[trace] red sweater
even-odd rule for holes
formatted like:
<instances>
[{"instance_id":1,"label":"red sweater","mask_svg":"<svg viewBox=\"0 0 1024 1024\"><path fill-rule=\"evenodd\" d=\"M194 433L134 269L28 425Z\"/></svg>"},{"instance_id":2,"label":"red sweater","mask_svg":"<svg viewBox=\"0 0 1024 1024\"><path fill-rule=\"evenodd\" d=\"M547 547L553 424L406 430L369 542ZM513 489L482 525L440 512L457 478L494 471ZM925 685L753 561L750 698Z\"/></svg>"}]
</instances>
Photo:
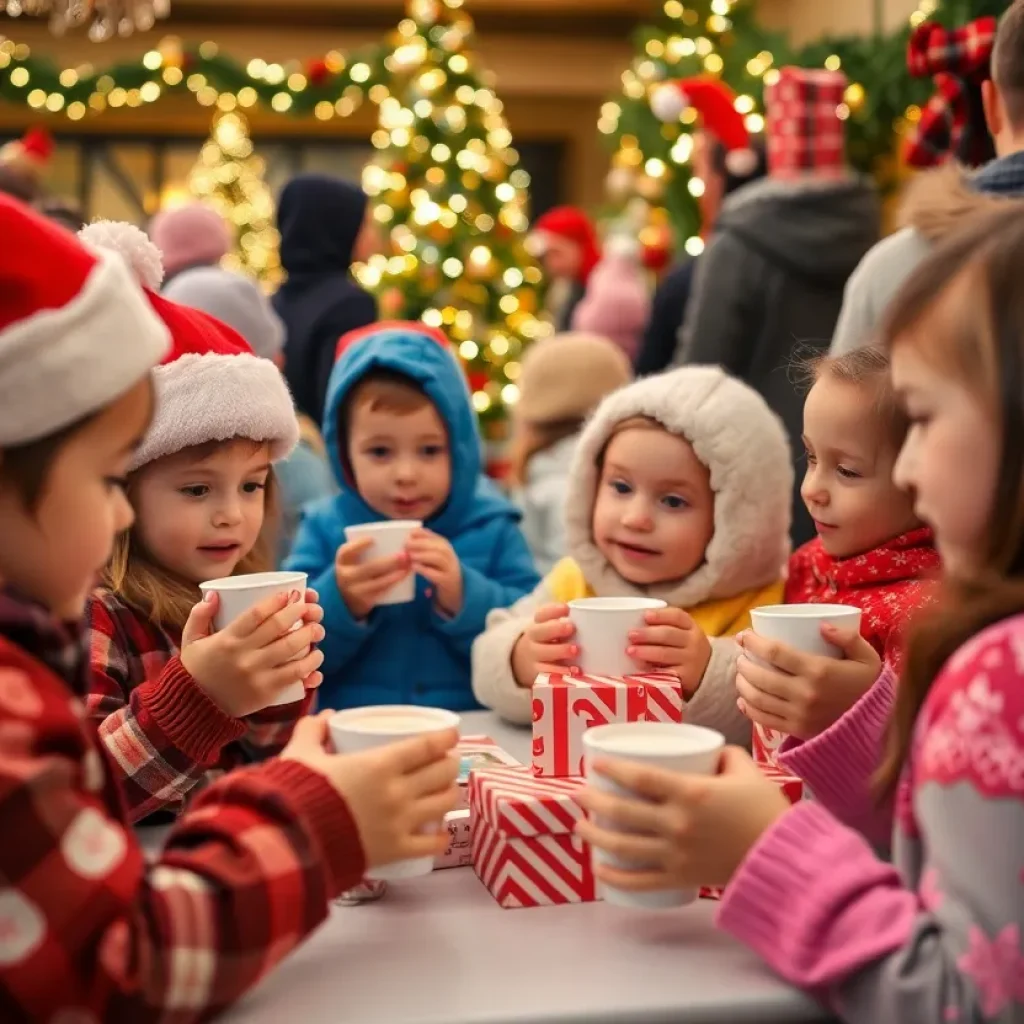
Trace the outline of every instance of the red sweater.
<instances>
[{"instance_id":1,"label":"red sweater","mask_svg":"<svg viewBox=\"0 0 1024 1024\"><path fill-rule=\"evenodd\" d=\"M130 821L135 822L164 807L180 813L189 792L215 768L226 770L277 754L286 744L298 719L308 711L314 695L311 691L303 702L271 708L242 720L227 715L201 688L185 669L179 659L180 636L141 616L107 589L94 591L88 607L90 674L86 706L117 768Z\"/></svg>"},{"instance_id":2,"label":"red sweater","mask_svg":"<svg viewBox=\"0 0 1024 1024\"><path fill-rule=\"evenodd\" d=\"M81 645L42 610L0 592L0 886L0 1021L102 1020L185 1024L210 1018L233 1002L325 919L330 899L359 882L365 865L357 830L345 803L322 776L297 763L277 761L235 771L200 794L176 824L159 859L147 864L124 811L117 771L76 694L83 694Z\"/></svg>"},{"instance_id":3,"label":"red sweater","mask_svg":"<svg viewBox=\"0 0 1024 1024\"><path fill-rule=\"evenodd\" d=\"M867 553L844 559L836 559L826 553L819 538L798 549L791 557L785 591L785 603L835 603L862 608L861 632L884 660L889 662L898 673L902 657L902 640L907 626L917 609L931 601L932 580L939 574L940 562L930 529L922 528L904 534Z\"/></svg>"}]
</instances>

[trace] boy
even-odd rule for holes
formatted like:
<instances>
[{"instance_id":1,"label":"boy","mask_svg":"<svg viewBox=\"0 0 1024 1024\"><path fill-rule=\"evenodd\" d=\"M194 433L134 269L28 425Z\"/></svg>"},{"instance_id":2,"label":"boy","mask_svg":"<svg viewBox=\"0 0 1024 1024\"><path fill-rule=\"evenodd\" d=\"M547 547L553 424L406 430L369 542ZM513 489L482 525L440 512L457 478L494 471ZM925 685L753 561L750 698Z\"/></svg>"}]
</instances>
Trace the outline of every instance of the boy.
<instances>
[{"instance_id":1,"label":"boy","mask_svg":"<svg viewBox=\"0 0 1024 1024\"><path fill-rule=\"evenodd\" d=\"M439 707L457 711L478 708L471 689L470 650L490 611L511 605L535 586L539 579L518 525L518 512L482 474L480 440L464 376L445 339L419 324L399 323L362 333L342 351L330 379L324 417L325 442L342 493L308 506L287 568L308 572L324 609L324 682L320 690L322 705L335 708L401 703ZM403 553L385 558L375 557L370 540L345 542L345 527L388 519L421 521L425 526L413 533ZM418 577L413 603L377 606L384 593L411 573Z\"/></svg>"}]
</instances>

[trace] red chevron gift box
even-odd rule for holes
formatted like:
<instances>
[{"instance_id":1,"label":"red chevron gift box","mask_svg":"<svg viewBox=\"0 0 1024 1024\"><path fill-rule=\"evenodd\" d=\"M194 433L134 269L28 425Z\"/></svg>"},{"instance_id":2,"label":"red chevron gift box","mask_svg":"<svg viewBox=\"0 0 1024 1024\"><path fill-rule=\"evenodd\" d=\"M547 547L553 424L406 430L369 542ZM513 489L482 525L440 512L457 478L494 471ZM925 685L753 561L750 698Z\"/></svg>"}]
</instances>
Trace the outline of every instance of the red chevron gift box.
<instances>
[{"instance_id":1,"label":"red chevron gift box","mask_svg":"<svg viewBox=\"0 0 1024 1024\"><path fill-rule=\"evenodd\" d=\"M752 742L752 751L755 762L760 766L776 766L778 752L783 742L787 738L787 734L770 729L754 723Z\"/></svg>"},{"instance_id":2,"label":"red chevron gift box","mask_svg":"<svg viewBox=\"0 0 1024 1024\"><path fill-rule=\"evenodd\" d=\"M461 760L460 773L458 778L459 798L456 810L469 810L468 790L469 776L473 770L498 766L521 767L521 762L498 745L491 737L484 735L461 736L456 748L457 753Z\"/></svg>"},{"instance_id":3,"label":"red chevron gift box","mask_svg":"<svg viewBox=\"0 0 1024 1024\"><path fill-rule=\"evenodd\" d=\"M681 685L677 677L662 674L656 675L622 677L558 674L543 674L537 677L532 693L533 745L533 772L540 777L564 778L582 775L582 735L589 728L603 724L640 721L682 722L684 704Z\"/></svg>"},{"instance_id":4,"label":"red chevron gift box","mask_svg":"<svg viewBox=\"0 0 1024 1024\"><path fill-rule=\"evenodd\" d=\"M584 785L583 779L536 778L528 768L494 768L473 771L470 781L471 820L473 833L473 864L477 875L502 907L513 908L579 903L596 900L589 848L573 834L574 824L584 816L574 797Z\"/></svg>"},{"instance_id":5,"label":"red chevron gift box","mask_svg":"<svg viewBox=\"0 0 1024 1024\"><path fill-rule=\"evenodd\" d=\"M765 776L777 784L792 805L801 801L804 796L804 784L802 779L788 773L782 769L773 765L759 764L759 768ZM720 899L724 891L721 887L705 888L700 889L699 896L706 899Z\"/></svg>"}]
</instances>

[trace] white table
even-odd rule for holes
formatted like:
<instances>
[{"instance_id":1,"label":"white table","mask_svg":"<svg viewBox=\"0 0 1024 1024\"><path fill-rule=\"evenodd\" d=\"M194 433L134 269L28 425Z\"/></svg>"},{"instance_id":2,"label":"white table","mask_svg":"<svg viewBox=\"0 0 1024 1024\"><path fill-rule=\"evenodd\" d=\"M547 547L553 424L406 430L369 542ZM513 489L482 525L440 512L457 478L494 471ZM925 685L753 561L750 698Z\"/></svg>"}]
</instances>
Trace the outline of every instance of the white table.
<instances>
[{"instance_id":1,"label":"white table","mask_svg":"<svg viewBox=\"0 0 1024 1024\"><path fill-rule=\"evenodd\" d=\"M824 1011L772 975L755 956L712 927L715 904L705 900L678 912L632 912L600 904L505 910L497 905L469 867L444 871L392 888L381 902L335 908L321 929L222 1020L250 1024L562 1024L793 1024L833 1020ZM530 756L530 733L502 725L494 716L484 712L464 715L463 734L488 733L524 763Z\"/></svg>"}]
</instances>

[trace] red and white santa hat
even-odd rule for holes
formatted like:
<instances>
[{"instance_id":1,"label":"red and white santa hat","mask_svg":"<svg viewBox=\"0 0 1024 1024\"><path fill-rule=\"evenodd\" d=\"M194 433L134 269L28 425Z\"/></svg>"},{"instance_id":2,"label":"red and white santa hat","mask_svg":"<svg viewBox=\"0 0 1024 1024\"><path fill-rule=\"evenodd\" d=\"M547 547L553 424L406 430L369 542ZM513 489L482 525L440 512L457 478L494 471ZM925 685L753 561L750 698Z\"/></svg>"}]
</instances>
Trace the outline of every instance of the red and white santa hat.
<instances>
[{"instance_id":1,"label":"red and white santa hat","mask_svg":"<svg viewBox=\"0 0 1024 1024\"><path fill-rule=\"evenodd\" d=\"M35 177L40 176L51 160L54 150L53 139L45 128L37 126L29 129L23 137L6 144L0 150L0 164L14 167Z\"/></svg>"},{"instance_id":2,"label":"red and white santa hat","mask_svg":"<svg viewBox=\"0 0 1024 1024\"><path fill-rule=\"evenodd\" d=\"M89 252L67 230L40 216L9 196L0 197L0 317L0 449L31 443L50 435L107 406L141 380L169 349L168 329L153 310L132 274L114 254Z\"/></svg>"},{"instance_id":3,"label":"red and white santa hat","mask_svg":"<svg viewBox=\"0 0 1024 1024\"><path fill-rule=\"evenodd\" d=\"M692 108L700 115L703 130L717 138L726 151L725 162L727 170L736 177L745 177L753 173L758 164L757 155L750 146L750 140L744 117L735 107L737 96L724 82L710 75L699 75L665 83L655 88L650 97L650 107L659 120L668 123L676 123L686 109Z\"/></svg>"},{"instance_id":4,"label":"red and white santa hat","mask_svg":"<svg viewBox=\"0 0 1024 1024\"><path fill-rule=\"evenodd\" d=\"M209 314L172 302L156 293L164 274L159 250L142 231L131 224L100 221L85 228L79 235L89 246L118 253L141 281L151 306L171 332L171 350L154 372L155 412L151 426L129 469L134 470L152 461L196 445L239 437L269 443L273 462L286 457L298 442L299 430L292 399L279 369L269 360L257 357L239 334Z\"/></svg>"}]
</instances>

